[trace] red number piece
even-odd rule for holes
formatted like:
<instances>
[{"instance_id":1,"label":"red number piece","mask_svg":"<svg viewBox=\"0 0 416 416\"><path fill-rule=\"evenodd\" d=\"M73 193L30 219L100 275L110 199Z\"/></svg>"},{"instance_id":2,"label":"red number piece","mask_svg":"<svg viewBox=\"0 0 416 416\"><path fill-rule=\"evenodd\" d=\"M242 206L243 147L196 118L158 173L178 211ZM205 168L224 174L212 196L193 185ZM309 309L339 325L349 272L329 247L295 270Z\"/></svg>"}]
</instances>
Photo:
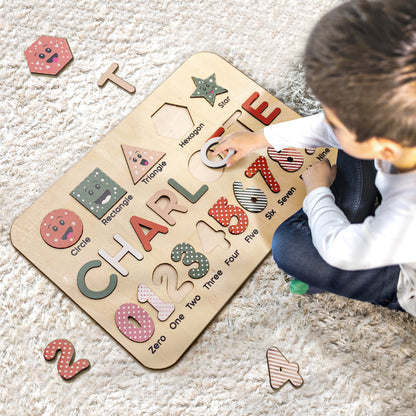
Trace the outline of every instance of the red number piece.
<instances>
[{"instance_id":1,"label":"red number piece","mask_svg":"<svg viewBox=\"0 0 416 416\"><path fill-rule=\"evenodd\" d=\"M280 185L274 177L268 166L266 158L263 156L259 156L247 169L245 172L245 176L249 178L253 177L259 170L269 187L272 192L277 193L280 191Z\"/></svg>"},{"instance_id":2,"label":"red number piece","mask_svg":"<svg viewBox=\"0 0 416 416\"><path fill-rule=\"evenodd\" d=\"M44 351L43 357L47 360L51 362L56 356L59 349L61 353L57 366L58 372L64 380L70 380L82 371L90 367L90 363L87 359L80 359L75 362L71 364L72 359L73 360L75 352L73 345L68 341L64 339L58 339L48 344Z\"/></svg>"},{"instance_id":3,"label":"red number piece","mask_svg":"<svg viewBox=\"0 0 416 416\"><path fill-rule=\"evenodd\" d=\"M229 227L229 232L235 235L243 233L247 229L248 225L248 217L246 213L240 208L233 205L228 205L228 201L225 197L221 197L213 206L207 213L214 218L223 226L228 226L230 223L233 216L236 216L238 219L238 223Z\"/></svg>"}]
</instances>

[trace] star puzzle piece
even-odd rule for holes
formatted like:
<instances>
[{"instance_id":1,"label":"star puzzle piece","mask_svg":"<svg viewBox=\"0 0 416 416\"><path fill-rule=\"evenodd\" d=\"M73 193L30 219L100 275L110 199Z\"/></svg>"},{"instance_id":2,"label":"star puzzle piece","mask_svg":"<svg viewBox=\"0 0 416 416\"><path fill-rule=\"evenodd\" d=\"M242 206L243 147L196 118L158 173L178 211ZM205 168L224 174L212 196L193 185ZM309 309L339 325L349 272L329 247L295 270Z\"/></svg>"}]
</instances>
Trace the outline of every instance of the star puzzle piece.
<instances>
[{"instance_id":1,"label":"star puzzle piece","mask_svg":"<svg viewBox=\"0 0 416 416\"><path fill-rule=\"evenodd\" d=\"M222 87L216 84L216 77L215 73L209 77L205 79L201 79L196 77L192 77L194 82L197 87L191 96L191 98L198 97L204 97L213 107L216 95L224 93L228 91Z\"/></svg>"},{"instance_id":2,"label":"star puzzle piece","mask_svg":"<svg viewBox=\"0 0 416 416\"><path fill-rule=\"evenodd\" d=\"M279 389L288 381L295 387L301 387L303 384L303 380L299 373L299 367L297 363L293 362L289 362L283 355L276 347L272 347L267 350L267 360L269 371L270 384L273 389Z\"/></svg>"},{"instance_id":3,"label":"star puzzle piece","mask_svg":"<svg viewBox=\"0 0 416 416\"><path fill-rule=\"evenodd\" d=\"M29 68L31 73L45 74L52 75L57 75L73 58L73 57L66 39L57 37L41 36L28 48L24 52Z\"/></svg>"}]
</instances>

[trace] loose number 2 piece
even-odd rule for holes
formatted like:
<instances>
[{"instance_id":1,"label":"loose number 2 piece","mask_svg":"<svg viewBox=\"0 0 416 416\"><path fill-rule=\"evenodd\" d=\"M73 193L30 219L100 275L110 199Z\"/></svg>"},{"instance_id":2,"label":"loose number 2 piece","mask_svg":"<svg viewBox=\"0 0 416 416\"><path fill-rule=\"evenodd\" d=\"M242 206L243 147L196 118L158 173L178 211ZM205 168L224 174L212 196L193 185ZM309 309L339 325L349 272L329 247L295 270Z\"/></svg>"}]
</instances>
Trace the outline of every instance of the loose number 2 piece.
<instances>
[{"instance_id":1,"label":"loose number 2 piece","mask_svg":"<svg viewBox=\"0 0 416 416\"><path fill-rule=\"evenodd\" d=\"M43 354L44 358L48 361L52 361L56 356L60 349L61 353L57 366L58 372L63 379L68 380L72 379L81 372L86 369L90 367L90 362L85 359L80 359L76 361L71 364L74 358L75 354L75 350L72 344L68 341L64 339L58 339L49 343L45 349Z\"/></svg>"}]
</instances>

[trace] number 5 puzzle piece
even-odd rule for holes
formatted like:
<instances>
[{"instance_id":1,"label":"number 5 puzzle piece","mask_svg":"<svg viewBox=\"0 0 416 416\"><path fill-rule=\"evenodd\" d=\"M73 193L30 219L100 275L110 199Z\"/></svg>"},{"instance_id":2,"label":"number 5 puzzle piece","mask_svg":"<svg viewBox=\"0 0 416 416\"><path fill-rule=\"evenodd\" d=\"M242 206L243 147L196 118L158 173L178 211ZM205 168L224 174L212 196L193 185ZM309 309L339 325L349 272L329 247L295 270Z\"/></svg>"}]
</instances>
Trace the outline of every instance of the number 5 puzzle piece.
<instances>
[{"instance_id":1,"label":"number 5 puzzle piece","mask_svg":"<svg viewBox=\"0 0 416 416\"><path fill-rule=\"evenodd\" d=\"M295 387L299 387L303 385L303 380L299 373L299 367L297 363L293 362L289 362L283 355L276 347L272 347L267 350L267 354L266 354L269 372L270 384L273 389L280 389L288 380Z\"/></svg>"}]
</instances>

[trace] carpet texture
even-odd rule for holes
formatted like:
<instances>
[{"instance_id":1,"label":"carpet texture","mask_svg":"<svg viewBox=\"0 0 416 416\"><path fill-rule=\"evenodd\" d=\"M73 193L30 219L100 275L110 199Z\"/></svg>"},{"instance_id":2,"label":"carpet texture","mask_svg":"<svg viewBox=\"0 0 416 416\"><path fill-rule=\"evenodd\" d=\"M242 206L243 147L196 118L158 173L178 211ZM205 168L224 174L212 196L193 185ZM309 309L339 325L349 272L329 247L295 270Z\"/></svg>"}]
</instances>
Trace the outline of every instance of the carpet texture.
<instances>
[{"instance_id":1,"label":"carpet texture","mask_svg":"<svg viewBox=\"0 0 416 416\"><path fill-rule=\"evenodd\" d=\"M0 263L0 415L164 415L168 416L251 415L414 415L416 411L415 387L416 320L407 315L324 293L314 296L293 295L289 291L290 277L278 270L269 255L177 364L168 370L152 371L145 369L11 246L9 232L13 220L19 215L136 107L182 63L196 52L209 51L217 53L302 115L315 114L320 108L303 83L302 52L307 35L319 16L340 2L332 0L246 0L181 1L85 0L0 0L0 32L2 49L0 68L0 148L1 152ZM57 78L29 74L23 51L42 34L68 39L75 59ZM67 338L74 344L77 358L89 358L92 367L69 383L63 381L56 371L56 363L46 363L42 355L47 343L58 338ZM265 350L276 345L288 360L299 363L304 385L297 389L288 384L278 391L270 389ZM96 81L112 62L120 63L118 74L136 87L137 93L131 95L110 83L100 90Z\"/></svg>"}]
</instances>

